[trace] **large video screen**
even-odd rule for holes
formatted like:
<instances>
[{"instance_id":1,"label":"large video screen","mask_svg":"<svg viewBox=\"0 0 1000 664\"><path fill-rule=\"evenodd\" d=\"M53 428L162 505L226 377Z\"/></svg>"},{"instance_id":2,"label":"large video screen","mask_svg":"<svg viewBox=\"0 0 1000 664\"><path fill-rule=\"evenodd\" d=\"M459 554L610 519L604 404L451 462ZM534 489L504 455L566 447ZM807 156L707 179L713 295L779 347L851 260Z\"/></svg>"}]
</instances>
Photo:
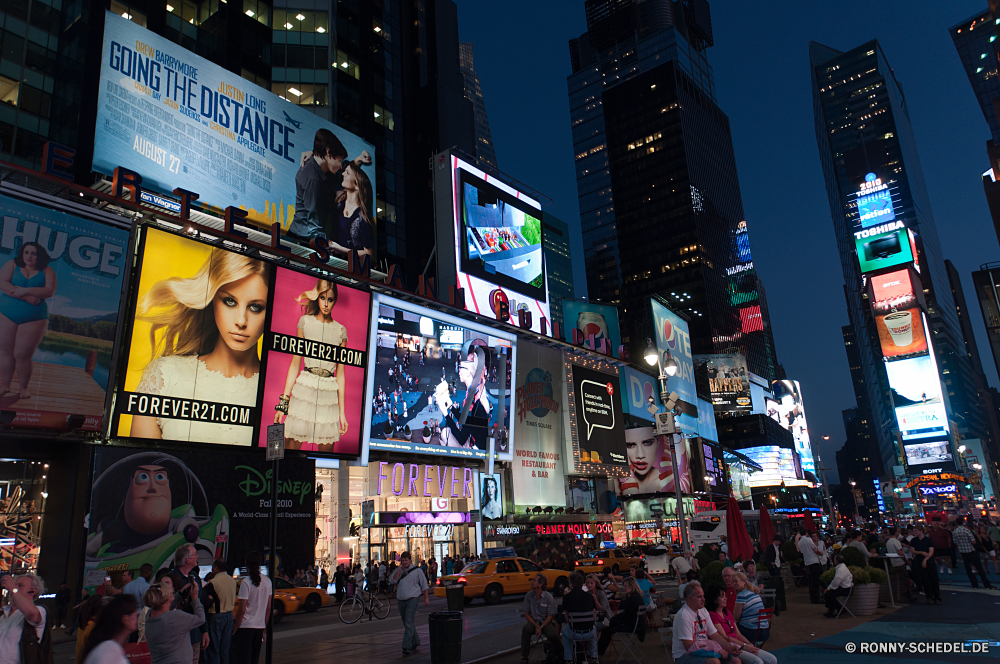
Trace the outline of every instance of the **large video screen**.
<instances>
[{"instance_id":1,"label":"large video screen","mask_svg":"<svg viewBox=\"0 0 1000 664\"><path fill-rule=\"evenodd\" d=\"M377 295L374 300L369 354L368 399L366 410L365 446L370 449L486 459L489 448L489 438L493 437L496 456L503 460L512 460L512 378L515 374L515 336L390 297ZM505 384L503 413L499 412L500 383ZM506 377L499 373L504 353L507 359ZM503 436L494 436L497 423L503 421Z\"/></svg>"},{"instance_id":2,"label":"large video screen","mask_svg":"<svg viewBox=\"0 0 1000 664\"><path fill-rule=\"evenodd\" d=\"M247 212L249 220L269 225L275 222L306 239L322 234L345 249L369 250L374 256L376 232L375 147L310 110L270 92L113 12L106 12L93 170L110 175L118 165L141 173L144 187L167 194L180 187L200 194L200 201L219 208L236 205Z\"/></svg>"},{"instance_id":3,"label":"large video screen","mask_svg":"<svg viewBox=\"0 0 1000 664\"><path fill-rule=\"evenodd\" d=\"M804 408L801 387L798 381L788 380L779 380L773 382L772 387L776 400L771 402L772 406L768 414L786 429L792 433L797 452L801 460L802 469L815 474L815 466Z\"/></svg>"},{"instance_id":4,"label":"large video screen","mask_svg":"<svg viewBox=\"0 0 1000 664\"><path fill-rule=\"evenodd\" d=\"M712 398L714 410L721 412L750 412L752 408L749 374L745 357L741 353L696 355L692 358L697 382L705 381Z\"/></svg>"},{"instance_id":5,"label":"large video screen","mask_svg":"<svg viewBox=\"0 0 1000 664\"><path fill-rule=\"evenodd\" d=\"M861 270L864 273L883 269L912 262L914 258L908 233L902 223L897 221L856 232L855 237L856 250Z\"/></svg>"},{"instance_id":6,"label":"large video screen","mask_svg":"<svg viewBox=\"0 0 1000 664\"><path fill-rule=\"evenodd\" d=\"M784 482L786 486L810 486L809 482L798 478L796 467L796 451L776 446L760 446L738 450L743 454L761 466L763 470L749 474L749 487L762 487L777 486Z\"/></svg>"},{"instance_id":7,"label":"large video screen","mask_svg":"<svg viewBox=\"0 0 1000 664\"><path fill-rule=\"evenodd\" d=\"M624 421L618 376L574 365L572 369L572 386L575 397L577 438L579 445L581 462L608 464L626 464L626 455L621 443L623 437Z\"/></svg>"},{"instance_id":8,"label":"large video screen","mask_svg":"<svg viewBox=\"0 0 1000 664\"><path fill-rule=\"evenodd\" d=\"M877 313L884 313L902 309L906 309L916 306L918 301L916 295L913 280L907 268L871 276L869 280L872 297L872 308Z\"/></svg>"},{"instance_id":9,"label":"large video screen","mask_svg":"<svg viewBox=\"0 0 1000 664\"><path fill-rule=\"evenodd\" d=\"M904 451L906 455L908 465L912 467L933 465L944 470L951 469L952 457L949 440L943 440L920 442L904 444Z\"/></svg>"},{"instance_id":10,"label":"large video screen","mask_svg":"<svg viewBox=\"0 0 1000 664\"><path fill-rule=\"evenodd\" d=\"M0 407L13 427L65 429L68 417L83 416L79 428L89 431L101 430L112 360L112 353L123 282L129 269L129 231L0 195Z\"/></svg>"},{"instance_id":11,"label":"large video screen","mask_svg":"<svg viewBox=\"0 0 1000 664\"><path fill-rule=\"evenodd\" d=\"M926 331L926 322L919 308L916 307L875 316L883 356L887 360L895 360L915 355L927 354L928 350L928 343Z\"/></svg>"},{"instance_id":12,"label":"large video screen","mask_svg":"<svg viewBox=\"0 0 1000 664\"><path fill-rule=\"evenodd\" d=\"M933 354L885 363L898 425L904 441L926 438L942 437L948 433L949 427L936 363Z\"/></svg>"},{"instance_id":13,"label":"large video screen","mask_svg":"<svg viewBox=\"0 0 1000 664\"><path fill-rule=\"evenodd\" d=\"M610 353L616 357L620 357L619 349L621 341L618 307L611 305L607 305L580 300L570 300L566 299L562 301L563 319L563 337L568 343L573 343L573 329L579 330L585 343L589 344L589 338L593 336L596 349L600 349L601 340L605 339L610 347Z\"/></svg>"}]
</instances>

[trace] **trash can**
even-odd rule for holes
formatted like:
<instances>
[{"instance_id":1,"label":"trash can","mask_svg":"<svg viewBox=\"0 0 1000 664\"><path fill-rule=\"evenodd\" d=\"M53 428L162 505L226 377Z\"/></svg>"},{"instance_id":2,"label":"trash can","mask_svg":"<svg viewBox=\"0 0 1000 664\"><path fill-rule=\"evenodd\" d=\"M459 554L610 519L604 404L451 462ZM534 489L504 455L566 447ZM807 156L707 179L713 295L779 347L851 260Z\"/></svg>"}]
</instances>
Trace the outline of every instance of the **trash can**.
<instances>
[{"instance_id":1,"label":"trash can","mask_svg":"<svg viewBox=\"0 0 1000 664\"><path fill-rule=\"evenodd\" d=\"M462 611L465 603L464 586L456 584L446 588L446 593L448 609L450 611Z\"/></svg>"},{"instance_id":2,"label":"trash can","mask_svg":"<svg viewBox=\"0 0 1000 664\"><path fill-rule=\"evenodd\" d=\"M461 664L461 649L463 622L463 611L440 611L430 613L428 622L430 646L431 664Z\"/></svg>"}]
</instances>

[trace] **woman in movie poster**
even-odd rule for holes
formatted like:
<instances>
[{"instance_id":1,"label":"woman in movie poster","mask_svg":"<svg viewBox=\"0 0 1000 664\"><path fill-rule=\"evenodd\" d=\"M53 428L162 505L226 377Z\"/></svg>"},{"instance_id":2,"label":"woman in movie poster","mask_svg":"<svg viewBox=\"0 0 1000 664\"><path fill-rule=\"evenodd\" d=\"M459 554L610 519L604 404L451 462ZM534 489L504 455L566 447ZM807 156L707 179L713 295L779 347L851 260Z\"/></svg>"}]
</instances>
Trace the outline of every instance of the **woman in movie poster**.
<instances>
[{"instance_id":1,"label":"woman in movie poster","mask_svg":"<svg viewBox=\"0 0 1000 664\"><path fill-rule=\"evenodd\" d=\"M626 450L629 467L629 476L617 479L619 495L631 495L674 491L674 480L670 449L668 436L657 436L654 429L650 427L625 429ZM682 445L682 453L678 459L678 469L686 469L690 455L686 452L687 446L686 440ZM689 492L691 488L690 476L689 472L683 472L681 480L682 491Z\"/></svg>"},{"instance_id":2,"label":"woman in movie poster","mask_svg":"<svg viewBox=\"0 0 1000 664\"><path fill-rule=\"evenodd\" d=\"M49 314L46 300L55 294L57 286L56 274L49 265L50 257L44 247L36 242L24 242L15 258L6 262L0 270L0 398L10 392L15 369L18 377L18 394L20 399L31 399L28 387L33 369L32 357L48 328Z\"/></svg>"},{"instance_id":3,"label":"woman in movie poster","mask_svg":"<svg viewBox=\"0 0 1000 664\"><path fill-rule=\"evenodd\" d=\"M135 392L255 407L260 366L258 342L264 331L271 268L263 261L217 248L212 248L193 276L172 276L155 282L140 299L137 320L148 324L152 359L144 368ZM241 445L252 445L253 426L196 421L149 416L133 416L129 435L133 437ZM167 257L154 243L167 234L151 233L147 238L143 269L155 258L167 260L173 272L183 268L183 256ZM181 239L186 249L195 252L206 246ZM133 353L138 343L133 338Z\"/></svg>"},{"instance_id":4,"label":"woman in movie poster","mask_svg":"<svg viewBox=\"0 0 1000 664\"><path fill-rule=\"evenodd\" d=\"M300 449L303 443L315 443L320 452L333 452L335 444L347 430L348 424L341 411L341 404L345 403L345 369L336 363L293 355L290 361L284 386L275 408L274 423L285 423L285 446L289 449ZM302 293L296 300L301 307L301 316L298 321L297 337L336 346L345 346L348 340L346 327L333 318L333 310L339 298L337 284L320 278L313 289Z\"/></svg>"}]
</instances>

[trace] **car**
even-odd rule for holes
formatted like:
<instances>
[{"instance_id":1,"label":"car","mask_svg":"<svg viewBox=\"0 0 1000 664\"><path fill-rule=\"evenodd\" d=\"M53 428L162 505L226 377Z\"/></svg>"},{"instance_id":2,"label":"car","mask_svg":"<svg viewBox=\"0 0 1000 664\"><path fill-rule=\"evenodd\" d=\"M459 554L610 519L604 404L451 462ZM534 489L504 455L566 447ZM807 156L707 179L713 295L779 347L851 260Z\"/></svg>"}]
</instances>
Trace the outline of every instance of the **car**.
<instances>
[{"instance_id":1,"label":"car","mask_svg":"<svg viewBox=\"0 0 1000 664\"><path fill-rule=\"evenodd\" d=\"M323 606L326 606L330 601L328 593L322 589L314 587L299 587L281 578L274 579L274 586L276 591L281 590L295 595L299 603L301 608L308 612L314 612Z\"/></svg>"},{"instance_id":2,"label":"car","mask_svg":"<svg viewBox=\"0 0 1000 664\"><path fill-rule=\"evenodd\" d=\"M576 561L577 570L585 574L594 573L601 573L605 567L610 567L613 573L617 574L630 569L633 565L641 567L642 563L641 558L632 556L619 549L607 549L593 552L592 557L580 559Z\"/></svg>"},{"instance_id":3,"label":"car","mask_svg":"<svg viewBox=\"0 0 1000 664\"><path fill-rule=\"evenodd\" d=\"M463 588L465 604L470 604L474 599L481 598L488 604L498 604L505 595L524 594L530 592L531 580L539 573L543 574L548 581L547 588L555 595L561 595L567 587L569 571L554 569L544 569L536 563L525 558L510 557L471 562L457 574L443 576L439 578L434 588L434 595L438 597L446 597L448 588L460 584Z\"/></svg>"},{"instance_id":4,"label":"car","mask_svg":"<svg viewBox=\"0 0 1000 664\"><path fill-rule=\"evenodd\" d=\"M294 593L287 590L279 590L275 584L274 599L272 603L272 618L273 624L278 624L285 615L296 612L300 607L300 603L297 596ZM237 581L237 594L239 586L247 577L240 577L236 579Z\"/></svg>"}]
</instances>

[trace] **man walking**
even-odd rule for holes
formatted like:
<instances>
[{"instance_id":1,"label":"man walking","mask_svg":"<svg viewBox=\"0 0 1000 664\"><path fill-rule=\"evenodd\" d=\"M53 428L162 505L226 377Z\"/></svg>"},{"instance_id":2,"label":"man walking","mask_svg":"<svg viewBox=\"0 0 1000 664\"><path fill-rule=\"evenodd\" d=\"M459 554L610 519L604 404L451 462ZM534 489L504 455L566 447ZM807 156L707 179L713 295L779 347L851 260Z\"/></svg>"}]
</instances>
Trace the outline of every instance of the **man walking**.
<instances>
[{"instance_id":1,"label":"man walking","mask_svg":"<svg viewBox=\"0 0 1000 664\"><path fill-rule=\"evenodd\" d=\"M819 558L819 553L816 548L814 541L811 537L807 536L805 528L800 528L797 546L799 551L803 556L803 563L806 568L808 577L810 600L813 604L817 604L821 603L820 594L820 583L819 578L822 572L821 564Z\"/></svg>"},{"instance_id":2,"label":"man walking","mask_svg":"<svg viewBox=\"0 0 1000 664\"><path fill-rule=\"evenodd\" d=\"M198 552L193 544L183 544L174 553L174 567L171 571L171 575L175 575L179 577L174 583L175 588L179 589L189 582L193 584L189 594L195 597L201 597L202 582L197 573ZM208 646L209 640L208 627L203 624L190 631L190 637L193 653L193 664L199 664L200 654ZM177 593L174 600L175 604L174 609L182 600L182 595Z\"/></svg>"},{"instance_id":3,"label":"man walking","mask_svg":"<svg viewBox=\"0 0 1000 664\"><path fill-rule=\"evenodd\" d=\"M71 593L65 581L60 584L60 588L56 593L55 601L57 609L55 625L63 629L66 627L65 622L68 610L68 605L71 600Z\"/></svg>"},{"instance_id":4,"label":"man walking","mask_svg":"<svg viewBox=\"0 0 1000 664\"><path fill-rule=\"evenodd\" d=\"M213 563L212 568L214 575L209 583L213 588L218 599L218 611L208 614L209 629L210 639L205 654L205 664L228 664L230 657L230 646L233 633L234 611L237 588L237 584L232 576L228 574L226 561L222 559L216 559Z\"/></svg>"},{"instance_id":5,"label":"man walking","mask_svg":"<svg viewBox=\"0 0 1000 664\"><path fill-rule=\"evenodd\" d=\"M982 578L984 587L988 589L994 589L988 578L979 553L975 549L975 538L964 524L964 517L958 517L955 521L956 526L952 534L954 545L963 560L967 574L974 589L978 589L979 585L976 577L973 573L973 566Z\"/></svg>"},{"instance_id":6,"label":"man walking","mask_svg":"<svg viewBox=\"0 0 1000 664\"><path fill-rule=\"evenodd\" d=\"M521 664L527 664L531 647L531 641L533 637L545 636L557 653L562 651L562 640L558 629L555 623L556 609L556 602L551 593L546 590L547 584L547 578L541 573L531 580L531 591L525 597L522 607L527 623L522 627L521 640Z\"/></svg>"},{"instance_id":7,"label":"man walking","mask_svg":"<svg viewBox=\"0 0 1000 664\"><path fill-rule=\"evenodd\" d=\"M396 594L399 611L404 627L402 646L403 656L408 655L420 645L419 638L416 632L415 621L418 598L422 592L425 606L429 606L429 588L426 577L419 567L412 565L411 555L409 551L403 551L400 556L400 566L392 576L391 581L396 587Z\"/></svg>"}]
</instances>

